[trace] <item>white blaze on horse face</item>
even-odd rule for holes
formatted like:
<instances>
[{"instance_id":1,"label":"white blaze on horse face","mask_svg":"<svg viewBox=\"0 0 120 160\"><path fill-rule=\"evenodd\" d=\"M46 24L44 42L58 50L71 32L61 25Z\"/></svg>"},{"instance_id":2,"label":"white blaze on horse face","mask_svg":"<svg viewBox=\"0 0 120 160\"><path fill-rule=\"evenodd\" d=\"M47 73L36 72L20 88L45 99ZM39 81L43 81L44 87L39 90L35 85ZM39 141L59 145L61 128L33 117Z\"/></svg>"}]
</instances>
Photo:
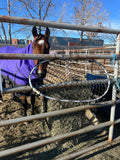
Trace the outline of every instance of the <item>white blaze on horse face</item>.
<instances>
[{"instance_id":1,"label":"white blaze on horse face","mask_svg":"<svg viewBox=\"0 0 120 160\"><path fill-rule=\"evenodd\" d=\"M38 43L39 45L43 45L44 44L44 40L39 40Z\"/></svg>"}]
</instances>

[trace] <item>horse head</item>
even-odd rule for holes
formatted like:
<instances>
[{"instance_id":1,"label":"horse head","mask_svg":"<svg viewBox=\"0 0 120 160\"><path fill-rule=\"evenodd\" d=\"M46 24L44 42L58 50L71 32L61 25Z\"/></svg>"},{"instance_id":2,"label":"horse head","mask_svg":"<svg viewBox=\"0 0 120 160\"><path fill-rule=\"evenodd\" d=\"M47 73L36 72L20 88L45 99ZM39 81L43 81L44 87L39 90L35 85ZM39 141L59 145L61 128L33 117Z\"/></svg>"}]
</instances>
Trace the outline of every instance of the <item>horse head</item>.
<instances>
[{"instance_id":1,"label":"horse head","mask_svg":"<svg viewBox=\"0 0 120 160\"><path fill-rule=\"evenodd\" d=\"M33 27L32 32L34 39L32 45L33 50L33 54L49 54L50 45L49 42L50 31L48 27L46 28L45 35L41 34L42 33L38 34L37 31L36 27ZM47 69L48 62L44 63L39 65L37 70L36 71L37 75L41 78L44 78L45 77L47 72L46 67ZM35 65L37 65L39 62L39 60L34 60Z\"/></svg>"}]
</instances>

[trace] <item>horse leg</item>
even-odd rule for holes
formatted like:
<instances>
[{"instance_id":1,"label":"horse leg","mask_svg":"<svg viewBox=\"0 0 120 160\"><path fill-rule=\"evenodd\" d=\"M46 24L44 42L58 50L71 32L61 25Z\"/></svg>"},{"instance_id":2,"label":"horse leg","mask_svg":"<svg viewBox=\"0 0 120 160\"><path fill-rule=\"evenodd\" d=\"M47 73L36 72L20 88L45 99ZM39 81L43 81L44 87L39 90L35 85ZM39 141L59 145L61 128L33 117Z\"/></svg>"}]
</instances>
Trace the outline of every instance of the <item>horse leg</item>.
<instances>
[{"instance_id":1,"label":"horse leg","mask_svg":"<svg viewBox=\"0 0 120 160\"><path fill-rule=\"evenodd\" d=\"M5 80L2 76L2 87L5 88L6 88L6 85ZM0 92L0 103L4 102L3 101L2 94Z\"/></svg>"},{"instance_id":2,"label":"horse leg","mask_svg":"<svg viewBox=\"0 0 120 160\"><path fill-rule=\"evenodd\" d=\"M2 94L0 92L0 105L3 101Z\"/></svg>"},{"instance_id":3,"label":"horse leg","mask_svg":"<svg viewBox=\"0 0 120 160\"><path fill-rule=\"evenodd\" d=\"M35 94L33 92L31 95L31 99L32 111L32 115L34 115L34 110L35 98Z\"/></svg>"},{"instance_id":4,"label":"horse leg","mask_svg":"<svg viewBox=\"0 0 120 160\"><path fill-rule=\"evenodd\" d=\"M17 94L13 93L10 95L12 96L12 100L17 101L16 95ZM9 81L9 87L12 87L10 88L14 87L13 82Z\"/></svg>"},{"instance_id":5,"label":"horse leg","mask_svg":"<svg viewBox=\"0 0 120 160\"><path fill-rule=\"evenodd\" d=\"M45 97L43 97L43 112L46 113L47 111L47 103L48 99ZM48 127L50 131L51 129L51 125L48 120L47 118L43 121L46 122L46 123Z\"/></svg>"},{"instance_id":6,"label":"horse leg","mask_svg":"<svg viewBox=\"0 0 120 160\"><path fill-rule=\"evenodd\" d=\"M4 77L2 83L3 88L6 88L6 84L5 79Z\"/></svg>"},{"instance_id":7,"label":"horse leg","mask_svg":"<svg viewBox=\"0 0 120 160\"><path fill-rule=\"evenodd\" d=\"M43 112L47 112L47 98L43 97Z\"/></svg>"},{"instance_id":8,"label":"horse leg","mask_svg":"<svg viewBox=\"0 0 120 160\"><path fill-rule=\"evenodd\" d=\"M27 109L28 105L26 96L22 96L20 97L21 101L21 102L24 107L24 116L27 116Z\"/></svg>"}]
</instances>

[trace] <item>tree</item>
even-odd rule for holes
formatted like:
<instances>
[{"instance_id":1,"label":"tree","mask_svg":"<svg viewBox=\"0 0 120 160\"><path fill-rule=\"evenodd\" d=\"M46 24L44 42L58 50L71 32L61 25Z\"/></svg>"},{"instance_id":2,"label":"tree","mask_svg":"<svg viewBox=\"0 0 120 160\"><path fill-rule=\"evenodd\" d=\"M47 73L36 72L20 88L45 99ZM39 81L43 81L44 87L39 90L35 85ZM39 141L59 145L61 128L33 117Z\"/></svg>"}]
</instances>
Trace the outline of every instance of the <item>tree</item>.
<instances>
[{"instance_id":1,"label":"tree","mask_svg":"<svg viewBox=\"0 0 120 160\"><path fill-rule=\"evenodd\" d=\"M17 8L15 8L14 7L14 11L16 14L16 9L18 10L18 8L21 8L23 11L24 9L24 15L20 13L20 16L33 19L45 20L47 18L51 15L53 7L55 6L55 1L53 0L35 0L37 1L33 0L12 0L14 1L14 5L17 5ZM18 33L20 31L26 31L27 29L28 34L29 33L28 36L28 38L31 33L29 32L28 32L30 30L30 26L22 26L22 27L14 32L14 33ZM41 27L39 27L39 32L41 32ZM22 11L20 10L19 10L20 12Z\"/></svg>"},{"instance_id":2,"label":"tree","mask_svg":"<svg viewBox=\"0 0 120 160\"><path fill-rule=\"evenodd\" d=\"M8 30L9 38L9 42L10 44L12 40L11 35L11 25L12 24L8 23ZM8 12L8 16L10 16L10 0L7 0Z\"/></svg>"},{"instance_id":3,"label":"tree","mask_svg":"<svg viewBox=\"0 0 120 160\"><path fill-rule=\"evenodd\" d=\"M3 22L1 22L1 28L4 36L4 40L6 44L7 42L7 38L5 28ZM2 36L0 36L1 40L3 40Z\"/></svg>"},{"instance_id":4,"label":"tree","mask_svg":"<svg viewBox=\"0 0 120 160\"><path fill-rule=\"evenodd\" d=\"M99 34L96 32L85 32L86 35L88 39L93 39L98 37L99 39ZM98 22L100 23L94 25L94 27L105 28L107 27L105 26L103 26L102 22ZM91 27L91 26L90 25L90 27Z\"/></svg>"},{"instance_id":5,"label":"tree","mask_svg":"<svg viewBox=\"0 0 120 160\"><path fill-rule=\"evenodd\" d=\"M101 4L100 0L74 0L76 4L74 7L74 13L73 18L76 24L79 24L85 26L97 26L101 23L107 20L108 18L108 14L104 8L103 7L102 2ZM84 35L82 30L80 33L80 41L81 43ZM90 33L88 34L86 34L86 36L88 35L90 39ZM94 34L94 37L96 35L98 34ZM92 35L93 37L93 34L91 34Z\"/></svg>"},{"instance_id":6,"label":"tree","mask_svg":"<svg viewBox=\"0 0 120 160\"><path fill-rule=\"evenodd\" d=\"M1 27L4 38L5 43L7 43L7 36L4 24L5 23L1 22ZM11 27L10 22L8 26L9 34L9 42L11 42ZM8 7L8 16L10 16L10 5L9 0L7 0ZM6 8L0 8L0 10L7 10ZM2 36L0 35L1 40L3 40Z\"/></svg>"},{"instance_id":7,"label":"tree","mask_svg":"<svg viewBox=\"0 0 120 160\"><path fill-rule=\"evenodd\" d=\"M55 5L55 0L22 0L7 0L7 4L6 8L1 7L0 10L5 10L7 14L7 15L12 16L17 16L27 18L35 19L44 20L50 16L51 16L52 10ZM21 33L26 36L26 38L30 36L31 34L31 26L19 25L12 25L12 30L11 28L11 24L8 24L8 32L10 42L11 40L11 34L18 36L19 36L19 32L21 36ZM2 22L1 24L2 32L4 35L4 40L7 41L7 35L6 28ZM39 27L39 32L41 32L41 27ZM1 37L2 39L2 36Z\"/></svg>"}]
</instances>

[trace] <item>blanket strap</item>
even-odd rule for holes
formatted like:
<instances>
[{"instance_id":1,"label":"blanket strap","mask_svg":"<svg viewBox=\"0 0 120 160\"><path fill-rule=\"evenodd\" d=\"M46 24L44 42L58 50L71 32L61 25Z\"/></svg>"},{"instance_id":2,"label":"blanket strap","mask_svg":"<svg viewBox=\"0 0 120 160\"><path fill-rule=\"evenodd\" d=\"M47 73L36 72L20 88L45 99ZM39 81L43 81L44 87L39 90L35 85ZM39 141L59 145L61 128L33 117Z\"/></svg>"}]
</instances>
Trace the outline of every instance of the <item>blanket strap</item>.
<instances>
[{"instance_id":1,"label":"blanket strap","mask_svg":"<svg viewBox=\"0 0 120 160\"><path fill-rule=\"evenodd\" d=\"M29 78L25 76L20 70L17 65L16 63L16 67L19 72L24 78L28 79Z\"/></svg>"}]
</instances>

